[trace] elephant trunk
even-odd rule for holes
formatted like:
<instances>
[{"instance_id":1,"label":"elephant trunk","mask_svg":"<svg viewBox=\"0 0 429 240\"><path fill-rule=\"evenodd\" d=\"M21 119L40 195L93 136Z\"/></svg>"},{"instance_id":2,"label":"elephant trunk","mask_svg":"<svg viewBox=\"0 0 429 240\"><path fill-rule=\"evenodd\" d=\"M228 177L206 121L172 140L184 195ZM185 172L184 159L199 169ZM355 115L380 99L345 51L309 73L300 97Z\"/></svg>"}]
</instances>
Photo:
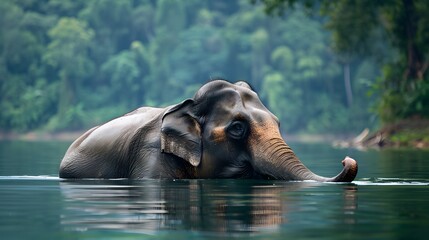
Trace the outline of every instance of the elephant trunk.
<instances>
[{"instance_id":1,"label":"elephant trunk","mask_svg":"<svg viewBox=\"0 0 429 240\"><path fill-rule=\"evenodd\" d=\"M346 157L342 162L344 168L337 176L330 178L323 177L315 174L308 169L297 157L288 145L284 141L281 137L267 139L259 138L258 144L252 143L249 145L254 146L252 150L254 154L254 162L253 164L255 168L260 174L268 176L275 179L294 180L312 180L324 182L352 182L357 174L358 168L356 161L349 157Z\"/></svg>"}]
</instances>

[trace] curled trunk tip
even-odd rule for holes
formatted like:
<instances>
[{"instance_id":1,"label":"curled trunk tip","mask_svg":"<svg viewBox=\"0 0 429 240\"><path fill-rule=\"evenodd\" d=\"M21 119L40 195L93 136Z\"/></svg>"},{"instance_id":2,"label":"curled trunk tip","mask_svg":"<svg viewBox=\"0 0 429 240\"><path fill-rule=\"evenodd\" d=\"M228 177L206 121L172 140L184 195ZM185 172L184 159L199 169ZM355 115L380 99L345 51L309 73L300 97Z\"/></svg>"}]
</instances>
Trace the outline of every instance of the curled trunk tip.
<instances>
[{"instance_id":1,"label":"curled trunk tip","mask_svg":"<svg viewBox=\"0 0 429 240\"><path fill-rule=\"evenodd\" d=\"M342 163L344 167L343 171L333 179L333 181L338 182L352 182L355 178L357 174L358 170L358 166L356 161L348 156L346 156Z\"/></svg>"},{"instance_id":2,"label":"curled trunk tip","mask_svg":"<svg viewBox=\"0 0 429 240\"><path fill-rule=\"evenodd\" d=\"M309 170L307 168L306 174L302 176L301 180L312 180L324 182L352 182L355 178L357 174L358 170L358 166L356 161L350 157L346 156L342 162L343 166L344 166L342 170L339 174L334 177L330 178L323 177L315 174Z\"/></svg>"}]
</instances>

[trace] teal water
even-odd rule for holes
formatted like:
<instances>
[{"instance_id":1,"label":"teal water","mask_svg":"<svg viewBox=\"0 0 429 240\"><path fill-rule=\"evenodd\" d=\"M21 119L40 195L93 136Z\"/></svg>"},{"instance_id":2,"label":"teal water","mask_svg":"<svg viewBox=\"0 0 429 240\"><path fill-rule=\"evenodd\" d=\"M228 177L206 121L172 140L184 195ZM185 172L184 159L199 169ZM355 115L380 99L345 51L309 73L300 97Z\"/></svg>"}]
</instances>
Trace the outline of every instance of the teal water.
<instances>
[{"instance_id":1,"label":"teal water","mask_svg":"<svg viewBox=\"0 0 429 240\"><path fill-rule=\"evenodd\" d=\"M359 162L359 173L356 180L350 184L303 182L237 180L98 180L64 181L57 177L58 164L70 142L36 142L2 141L0 145L0 239L198 239L242 238L253 239L426 239L429 229L429 151L417 150L378 150L359 151L351 149L335 149L325 144L290 144L302 161L312 170L321 175L332 176L341 170L340 161L348 154Z\"/></svg>"}]
</instances>

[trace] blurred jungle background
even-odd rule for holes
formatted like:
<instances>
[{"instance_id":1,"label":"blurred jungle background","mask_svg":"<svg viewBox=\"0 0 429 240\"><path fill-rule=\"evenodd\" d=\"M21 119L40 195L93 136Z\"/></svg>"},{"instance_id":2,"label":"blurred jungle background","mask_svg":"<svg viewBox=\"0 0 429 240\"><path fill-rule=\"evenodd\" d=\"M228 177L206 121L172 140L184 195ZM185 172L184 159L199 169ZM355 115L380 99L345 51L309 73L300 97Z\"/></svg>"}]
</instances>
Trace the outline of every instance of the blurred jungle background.
<instances>
[{"instance_id":1,"label":"blurred jungle background","mask_svg":"<svg viewBox=\"0 0 429 240\"><path fill-rule=\"evenodd\" d=\"M79 131L121 115L141 106L167 106L191 97L200 86L211 79L222 78L233 81L245 80L250 83L270 110L280 118L282 129L289 133L357 133L368 127L373 129L403 119L429 117L429 87L427 70L429 63L429 1L397 0L375 1L370 0L348 1L243 0L239 1L221 0L211 1L193 0L1 0L0 6L0 132L17 132L40 131L46 132Z\"/></svg>"}]
</instances>

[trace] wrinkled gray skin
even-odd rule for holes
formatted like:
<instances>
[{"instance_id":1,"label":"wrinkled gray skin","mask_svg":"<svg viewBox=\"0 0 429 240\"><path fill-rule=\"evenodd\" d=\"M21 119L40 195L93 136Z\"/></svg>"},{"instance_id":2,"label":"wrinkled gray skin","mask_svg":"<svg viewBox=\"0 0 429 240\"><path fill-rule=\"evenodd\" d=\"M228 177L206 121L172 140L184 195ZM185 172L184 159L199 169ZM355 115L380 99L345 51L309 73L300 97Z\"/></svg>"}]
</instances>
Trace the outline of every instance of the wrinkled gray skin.
<instances>
[{"instance_id":1,"label":"wrinkled gray skin","mask_svg":"<svg viewBox=\"0 0 429 240\"><path fill-rule=\"evenodd\" d=\"M217 80L208 83L201 87L192 99L188 99L179 104L164 108L155 108L143 107L88 131L80 137L70 146L61 163L59 174L61 178L167 178L171 179L192 178L245 178L350 182L354 180L358 170L356 161L348 157L343 160L343 170L334 178L327 178L316 175L305 167L281 137L278 119L263 105L255 92L244 81L232 84L222 80Z\"/></svg>"}]
</instances>

